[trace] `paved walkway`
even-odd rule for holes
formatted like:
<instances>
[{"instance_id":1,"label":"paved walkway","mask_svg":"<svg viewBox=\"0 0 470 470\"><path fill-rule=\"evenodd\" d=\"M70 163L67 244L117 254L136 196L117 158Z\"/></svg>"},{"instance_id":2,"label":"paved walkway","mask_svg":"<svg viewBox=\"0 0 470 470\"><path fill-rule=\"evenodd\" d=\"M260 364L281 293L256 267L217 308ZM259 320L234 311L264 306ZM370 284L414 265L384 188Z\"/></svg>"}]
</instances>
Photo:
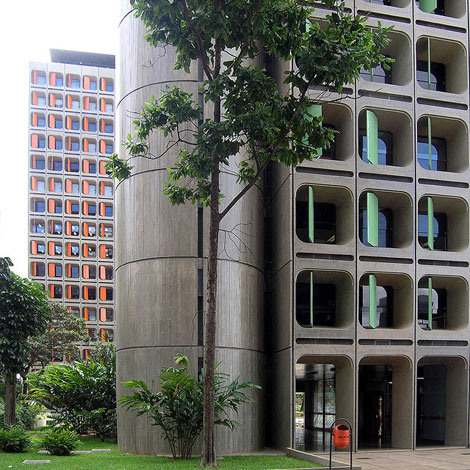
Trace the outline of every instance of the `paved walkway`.
<instances>
[{"instance_id":1,"label":"paved walkway","mask_svg":"<svg viewBox=\"0 0 470 470\"><path fill-rule=\"evenodd\" d=\"M443 470L470 470L470 449L466 448L455 448L451 449L435 449L411 451L382 451L360 452L353 455L353 465L358 465L362 467L362 470L434 470L438 469ZM343 462L349 465L349 454L334 452L333 459L339 462Z\"/></svg>"}]
</instances>

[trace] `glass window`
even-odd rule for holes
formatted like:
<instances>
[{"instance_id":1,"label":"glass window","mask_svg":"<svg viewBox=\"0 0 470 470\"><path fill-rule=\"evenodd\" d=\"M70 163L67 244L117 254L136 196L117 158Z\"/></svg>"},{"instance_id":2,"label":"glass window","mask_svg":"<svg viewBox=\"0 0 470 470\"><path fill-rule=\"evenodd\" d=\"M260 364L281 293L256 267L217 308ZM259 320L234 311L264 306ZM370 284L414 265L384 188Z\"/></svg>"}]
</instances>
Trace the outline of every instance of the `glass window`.
<instances>
[{"instance_id":1,"label":"glass window","mask_svg":"<svg viewBox=\"0 0 470 470\"><path fill-rule=\"evenodd\" d=\"M31 226L31 232L34 233L45 233L45 224L43 221L33 220L32 219Z\"/></svg>"},{"instance_id":2,"label":"glass window","mask_svg":"<svg viewBox=\"0 0 470 470\"><path fill-rule=\"evenodd\" d=\"M71 206L71 214L75 215L79 214L79 204L77 203L72 203Z\"/></svg>"},{"instance_id":3,"label":"glass window","mask_svg":"<svg viewBox=\"0 0 470 470\"><path fill-rule=\"evenodd\" d=\"M378 247L393 247L393 211L390 209L380 208L378 212ZM370 246L367 240L367 212L366 208L361 207L359 219L360 227L360 239L363 244L367 246Z\"/></svg>"},{"instance_id":4,"label":"glass window","mask_svg":"<svg viewBox=\"0 0 470 470\"><path fill-rule=\"evenodd\" d=\"M96 185L90 183L89 186L88 190L89 188L88 194L91 195L96 195Z\"/></svg>"},{"instance_id":5,"label":"glass window","mask_svg":"<svg viewBox=\"0 0 470 470\"><path fill-rule=\"evenodd\" d=\"M383 165L393 165L393 150L392 146L393 140L393 134L389 132L379 131L378 134L378 164ZM360 134L359 138L360 142L360 146L359 151L361 159L367 163L370 163L367 158L367 138L366 133L364 129L359 129Z\"/></svg>"},{"instance_id":6,"label":"glass window","mask_svg":"<svg viewBox=\"0 0 470 470\"><path fill-rule=\"evenodd\" d=\"M90 225L88 229L88 233L90 237L95 237L96 235L96 227L91 225Z\"/></svg>"},{"instance_id":7,"label":"glass window","mask_svg":"<svg viewBox=\"0 0 470 470\"><path fill-rule=\"evenodd\" d=\"M447 329L447 291L444 289L438 289L432 288L432 329ZM429 289L427 286L428 279L421 279L418 285L418 324L423 329L429 329L428 304Z\"/></svg>"},{"instance_id":8,"label":"glass window","mask_svg":"<svg viewBox=\"0 0 470 470\"><path fill-rule=\"evenodd\" d=\"M325 284L313 283L313 312L310 311L310 305L311 287L309 282L298 282L296 284L296 317L298 324L304 327L325 326L334 326L335 321L336 299L336 288L334 284Z\"/></svg>"},{"instance_id":9,"label":"glass window","mask_svg":"<svg viewBox=\"0 0 470 470\"><path fill-rule=\"evenodd\" d=\"M79 225L77 224L72 223L71 226L71 234L75 236L78 236L79 232Z\"/></svg>"},{"instance_id":10,"label":"glass window","mask_svg":"<svg viewBox=\"0 0 470 470\"><path fill-rule=\"evenodd\" d=\"M57 243L55 243L54 246L54 254L57 255L61 255L62 253L62 245Z\"/></svg>"},{"instance_id":11,"label":"glass window","mask_svg":"<svg viewBox=\"0 0 470 470\"><path fill-rule=\"evenodd\" d=\"M113 210L112 206L105 206L105 213L104 215L108 217L112 217L113 215Z\"/></svg>"},{"instance_id":12,"label":"glass window","mask_svg":"<svg viewBox=\"0 0 470 470\"><path fill-rule=\"evenodd\" d=\"M49 170L54 171L62 171L62 159L59 157L49 157Z\"/></svg>"},{"instance_id":13,"label":"glass window","mask_svg":"<svg viewBox=\"0 0 470 470\"><path fill-rule=\"evenodd\" d=\"M113 131L113 125L111 122L110 124L106 123L105 124L105 133L112 133Z\"/></svg>"},{"instance_id":14,"label":"glass window","mask_svg":"<svg viewBox=\"0 0 470 470\"><path fill-rule=\"evenodd\" d=\"M377 285L376 292L376 302L377 300L376 310L377 328L391 328L393 325L393 288L390 286L381 286ZM361 285L359 292L360 324L365 328L371 328L370 323L370 289L368 285ZM368 280L368 275L364 277Z\"/></svg>"},{"instance_id":15,"label":"glass window","mask_svg":"<svg viewBox=\"0 0 470 470\"><path fill-rule=\"evenodd\" d=\"M45 254L45 244L43 243L39 243L38 241L37 246L37 253L40 254Z\"/></svg>"},{"instance_id":16,"label":"glass window","mask_svg":"<svg viewBox=\"0 0 470 470\"><path fill-rule=\"evenodd\" d=\"M113 150L113 145L108 143L106 143L105 149L105 153L108 154L112 154Z\"/></svg>"},{"instance_id":17,"label":"glass window","mask_svg":"<svg viewBox=\"0 0 470 470\"><path fill-rule=\"evenodd\" d=\"M113 194L113 187L109 185L105 185L104 188L104 195L107 196L112 196Z\"/></svg>"},{"instance_id":18,"label":"glass window","mask_svg":"<svg viewBox=\"0 0 470 470\"><path fill-rule=\"evenodd\" d=\"M88 215L93 216L97 215L96 214L96 205L92 204L88 204Z\"/></svg>"},{"instance_id":19,"label":"glass window","mask_svg":"<svg viewBox=\"0 0 470 470\"><path fill-rule=\"evenodd\" d=\"M51 285L50 288L51 293L53 294L53 298L62 298L63 296L63 290L61 285Z\"/></svg>"},{"instance_id":20,"label":"glass window","mask_svg":"<svg viewBox=\"0 0 470 470\"><path fill-rule=\"evenodd\" d=\"M45 202L44 200L32 199L31 202L31 211L35 212L39 212L41 213L45 212ZM38 233L40 232L35 232Z\"/></svg>"},{"instance_id":21,"label":"glass window","mask_svg":"<svg viewBox=\"0 0 470 470\"><path fill-rule=\"evenodd\" d=\"M438 171L446 171L446 165L447 161L446 156L446 140L438 138L431 138L431 168L429 163L429 150L428 137L420 136L418 139L418 161L423 168Z\"/></svg>"},{"instance_id":22,"label":"glass window","mask_svg":"<svg viewBox=\"0 0 470 470\"><path fill-rule=\"evenodd\" d=\"M445 251L447 250L447 215L444 213L438 213L434 212L433 226L434 250ZM428 248L428 218L427 214L420 213L418 216L418 241L423 248Z\"/></svg>"},{"instance_id":23,"label":"glass window","mask_svg":"<svg viewBox=\"0 0 470 470\"><path fill-rule=\"evenodd\" d=\"M45 168L45 159L42 157L35 155L33 155L31 159L31 168L37 170L44 170Z\"/></svg>"},{"instance_id":24,"label":"glass window","mask_svg":"<svg viewBox=\"0 0 470 470\"><path fill-rule=\"evenodd\" d=\"M80 290L78 286L68 286L69 290L69 293L68 298L76 300L80 298Z\"/></svg>"},{"instance_id":25,"label":"glass window","mask_svg":"<svg viewBox=\"0 0 470 470\"><path fill-rule=\"evenodd\" d=\"M43 263L33 263L33 276L45 276L45 264Z\"/></svg>"},{"instance_id":26,"label":"glass window","mask_svg":"<svg viewBox=\"0 0 470 470\"><path fill-rule=\"evenodd\" d=\"M435 91L446 91L446 84L445 79L446 73L446 69L444 64L433 62L431 62L431 68L429 78L428 75L428 65L427 61L417 61L417 72L416 77L419 85L423 88Z\"/></svg>"},{"instance_id":27,"label":"glass window","mask_svg":"<svg viewBox=\"0 0 470 470\"><path fill-rule=\"evenodd\" d=\"M72 189L71 187L72 191L72 194L79 194L79 183L72 183Z\"/></svg>"}]
</instances>

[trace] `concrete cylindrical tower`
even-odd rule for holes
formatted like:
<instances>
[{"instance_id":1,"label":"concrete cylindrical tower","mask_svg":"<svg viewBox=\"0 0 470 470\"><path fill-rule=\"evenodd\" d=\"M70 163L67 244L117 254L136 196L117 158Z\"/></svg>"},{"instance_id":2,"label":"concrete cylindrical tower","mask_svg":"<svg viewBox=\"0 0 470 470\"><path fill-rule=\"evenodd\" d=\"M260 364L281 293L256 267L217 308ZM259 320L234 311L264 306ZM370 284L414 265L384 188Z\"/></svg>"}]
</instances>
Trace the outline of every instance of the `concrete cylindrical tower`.
<instances>
[{"instance_id":1,"label":"concrete cylindrical tower","mask_svg":"<svg viewBox=\"0 0 470 470\"><path fill-rule=\"evenodd\" d=\"M201 308L205 308L208 213L193 205L171 206L167 197L162 194L163 184L167 179L167 169L175 160L176 151L171 151L158 160L136 159L131 162L134 166L131 177L116 186L117 219L116 224L116 283L118 396L128 393L119 384L134 379L157 385L161 368L172 364L173 358L178 352L189 356L192 372L196 374L203 357ZM223 222L220 243L218 302L217 361L221 362L219 370L243 381L250 380L264 386L263 263L263 194L259 188L253 188L233 209ZM162 89L176 85L197 97L202 77L195 61L190 74L173 70L175 55L171 48L154 48L144 41L145 28L141 20L128 15L121 24L121 40L118 67L117 141L121 143L132 130L132 121L152 95L159 96ZM262 392L252 392L256 402L242 407L237 420L241 423L235 432L217 429L217 450L224 453L250 451L262 447L264 443ZM119 407L118 412L119 448L123 451L154 454L168 452L169 448L160 436L161 432L144 417L139 418ZM223 192L228 202L237 191L235 177L228 172L222 172ZM151 150L156 156L165 150L168 141L156 133L150 139ZM121 0L123 17L130 9L129 0ZM199 452L198 443L193 451Z\"/></svg>"}]
</instances>

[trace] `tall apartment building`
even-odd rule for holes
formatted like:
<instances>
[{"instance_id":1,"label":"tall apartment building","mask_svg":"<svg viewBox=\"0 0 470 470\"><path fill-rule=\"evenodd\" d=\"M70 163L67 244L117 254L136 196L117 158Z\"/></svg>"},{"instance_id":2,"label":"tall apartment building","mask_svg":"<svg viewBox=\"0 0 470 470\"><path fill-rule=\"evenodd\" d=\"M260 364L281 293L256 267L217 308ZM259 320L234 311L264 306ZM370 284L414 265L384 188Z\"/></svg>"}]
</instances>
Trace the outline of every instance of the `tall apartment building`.
<instances>
[{"instance_id":1,"label":"tall apartment building","mask_svg":"<svg viewBox=\"0 0 470 470\"><path fill-rule=\"evenodd\" d=\"M51 63L30 62L29 188L29 276L50 292L51 298L66 305L69 310L86 321L88 334L93 338L114 338L114 185L104 166L107 158L114 150L114 56L108 55L51 49ZM82 354L86 358L88 350L84 347Z\"/></svg>"},{"instance_id":2,"label":"tall apartment building","mask_svg":"<svg viewBox=\"0 0 470 470\"><path fill-rule=\"evenodd\" d=\"M276 448L293 447L315 452L329 447L329 427L336 417L348 418L354 428L354 448L414 448L422 446L467 446L469 441L469 216L469 187L468 2L464 0L345 0L345 6L356 15L366 16L369 27L394 26L385 54L395 60L390 68L367 71L340 96L333 90L310 90L310 96L323 98L317 110L323 117L323 124L337 130L335 144L316 159L294 168L272 165L263 185L251 190L225 220L223 230L247 223L250 253L231 250L222 235L220 252L217 355L225 372L262 384L265 392L257 394L255 406L241 408L240 429L229 435L219 432L219 452L244 451L261 447L265 441ZM190 356L194 373L204 350L200 333L205 285L207 215L195 206L171 207L160 191L175 154L156 161L136 162L135 175L117 187L119 237L117 246L118 382L133 379L151 381L178 351ZM145 29L138 20L128 15L121 26L122 39L120 95L124 97L119 119L124 136L132 127L126 110L139 110L152 93L158 95L163 83L176 84L197 95L201 77L196 66L189 75L173 69L173 54L150 48L143 39ZM143 421L119 409L120 445L123 451L158 452L165 448L156 431ZM236 184L232 173L222 171L223 192L231 194ZM319 4L312 21L323 21L329 11ZM281 79L286 64L270 64L270 72ZM150 142L157 150L164 148L160 135ZM128 10L128 0L122 0L123 13Z\"/></svg>"}]
</instances>

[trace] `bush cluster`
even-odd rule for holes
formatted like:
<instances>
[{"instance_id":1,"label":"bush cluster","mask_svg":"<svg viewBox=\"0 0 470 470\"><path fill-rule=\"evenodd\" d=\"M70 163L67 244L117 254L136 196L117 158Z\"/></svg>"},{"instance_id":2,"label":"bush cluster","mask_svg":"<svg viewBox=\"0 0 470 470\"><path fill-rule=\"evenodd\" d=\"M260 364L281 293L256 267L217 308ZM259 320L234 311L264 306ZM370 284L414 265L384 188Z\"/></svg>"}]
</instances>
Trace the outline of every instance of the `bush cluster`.
<instances>
[{"instance_id":1,"label":"bush cluster","mask_svg":"<svg viewBox=\"0 0 470 470\"><path fill-rule=\"evenodd\" d=\"M42 439L40 444L41 448L47 450L50 454L58 456L66 456L70 455L73 450L75 450L79 442L77 433L71 430L63 428L64 429L56 429L51 431Z\"/></svg>"},{"instance_id":2,"label":"bush cluster","mask_svg":"<svg viewBox=\"0 0 470 470\"><path fill-rule=\"evenodd\" d=\"M18 453L25 452L31 445L31 441L30 437L26 435L26 433L24 429L18 426L14 426L4 429L0 430L0 449L5 452L14 453Z\"/></svg>"},{"instance_id":3,"label":"bush cluster","mask_svg":"<svg viewBox=\"0 0 470 470\"><path fill-rule=\"evenodd\" d=\"M32 406L29 404L22 401L17 401L16 408L16 414L17 426L27 429L30 429L34 428L35 423L38 417L41 413L41 409L36 406ZM0 400L0 428L4 427L4 404L2 400Z\"/></svg>"}]
</instances>

